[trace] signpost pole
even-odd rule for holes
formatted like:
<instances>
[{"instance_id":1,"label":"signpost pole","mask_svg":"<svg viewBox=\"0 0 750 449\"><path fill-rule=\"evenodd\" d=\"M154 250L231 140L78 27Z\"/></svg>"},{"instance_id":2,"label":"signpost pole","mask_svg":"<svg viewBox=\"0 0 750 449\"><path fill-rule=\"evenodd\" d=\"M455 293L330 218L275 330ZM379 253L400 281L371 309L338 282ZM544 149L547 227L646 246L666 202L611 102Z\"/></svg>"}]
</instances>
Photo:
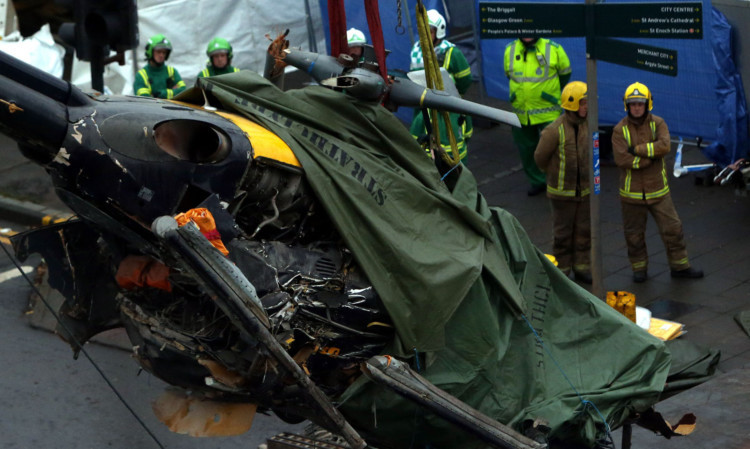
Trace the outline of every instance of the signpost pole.
<instances>
[{"instance_id":1,"label":"signpost pole","mask_svg":"<svg viewBox=\"0 0 750 449\"><path fill-rule=\"evenodd\" d=\"M599 150L598 113L598 99L596 55L592 54L594 46L594 18L593 5L596 0L586 0L586 21L587 27L586 42L587 60L586 67L588 107L588 128L591 135L589 157L590 208L591 230L591 258L592 294L604 300L602 254L600 220L600 173Z\"/></svg>"}]
</instances>

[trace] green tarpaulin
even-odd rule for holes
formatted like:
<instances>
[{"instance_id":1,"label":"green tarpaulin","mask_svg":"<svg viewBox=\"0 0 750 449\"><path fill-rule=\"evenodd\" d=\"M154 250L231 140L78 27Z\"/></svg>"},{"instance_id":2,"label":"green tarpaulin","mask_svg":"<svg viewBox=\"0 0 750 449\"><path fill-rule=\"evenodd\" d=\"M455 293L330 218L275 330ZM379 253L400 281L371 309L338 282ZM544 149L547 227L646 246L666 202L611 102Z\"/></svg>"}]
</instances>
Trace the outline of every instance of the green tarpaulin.
<instances>
[{"instance_id":1,"label":"green tarpaulin","mask_svg":"<svg viewBox=\"0 0 750 449\"><path fill-rule=\"evenodd\" d=\"M411 366L437 386L495 419L521 430L535 420L547 422L553 439L590 445L605 434L602 417L615 428L633 411L645 410L658 400L670 367L670 354L664 345L568 279L533 245L515 218L501 209L488 207L468 169L450 179L450 190L406 129L394 116L377 104L358 101L345 94L317 86L283 93L250 70L236 74L198 80L199 86L209 91L226 109L244 115L273 131L292 148L317 196L382 299L399 334L388 353L411 358ZM445 422L362 377L341 398L341 412L371 443L388 447L419 447L454 448L483 447ZM193 89L178 98L202 103L202 94Z\"/></svg>"}]
</instances>

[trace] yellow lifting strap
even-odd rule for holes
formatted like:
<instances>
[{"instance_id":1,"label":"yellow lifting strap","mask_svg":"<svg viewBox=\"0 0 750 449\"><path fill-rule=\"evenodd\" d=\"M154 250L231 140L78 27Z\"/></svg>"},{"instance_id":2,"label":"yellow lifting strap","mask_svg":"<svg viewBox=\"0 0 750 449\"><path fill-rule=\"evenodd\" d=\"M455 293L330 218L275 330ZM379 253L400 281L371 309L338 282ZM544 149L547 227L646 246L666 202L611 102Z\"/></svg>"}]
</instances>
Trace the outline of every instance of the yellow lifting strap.
<instances>
[{"instance_id":1,"label":"yellow lifting strap","mask_svg":"<svg viewBox=\"0 0 750 449\"><path fill-rule=\"evenodd\" d=\"M444 90L443 82L432 40L427 12L421 0L418 0L416 7L417 26L424 65L425 75L427 87L431 89ZM446 125L446 130L451 148L451 157L444 152L440 144L440 130L437 110L431 109L429 111L430 119L433 135L431 136L430 143L433 154L441 154L449 165L457 165L460 161L460 156L453 128L450 120L449 113L445 111L441 111L443 120Z\"/></svg>"}]
</instances>

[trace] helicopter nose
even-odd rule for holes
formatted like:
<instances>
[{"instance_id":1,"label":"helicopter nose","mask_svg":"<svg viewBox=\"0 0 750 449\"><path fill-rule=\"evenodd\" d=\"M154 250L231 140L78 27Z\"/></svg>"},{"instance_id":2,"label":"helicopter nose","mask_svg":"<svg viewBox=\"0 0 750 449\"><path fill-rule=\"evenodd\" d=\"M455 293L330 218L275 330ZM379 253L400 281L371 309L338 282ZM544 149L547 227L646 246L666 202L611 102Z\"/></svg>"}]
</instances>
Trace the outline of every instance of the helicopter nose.
<instances>
[{"instance_id":1,"label":"helicopter nose","mask_svg":"<svg viewBox=\"0 0 750 449\"><path fill-rule=\"evenodd\" d=\"M0 117L0 131L17 141L24 155L37 163L44 164L52 160L58 152L68 129L70 108L89 106L91 100L79 90L73 88L70 84L21 61L6 53L0 51Z\"/></svg>"},{"instance_id":2,"label":"helicopter nose","mask_svg":"<svg viewBox=\"0 0 750 449\"><path fill-rule=\"evenodd\" d=\"M66 107L58 102L12 80L5 78L0 78L0 131L17 141L22 152L25 156L35 162L43 165L51 161L57 153L64 138L67 128Z\"/></svg>"}]
</instances>

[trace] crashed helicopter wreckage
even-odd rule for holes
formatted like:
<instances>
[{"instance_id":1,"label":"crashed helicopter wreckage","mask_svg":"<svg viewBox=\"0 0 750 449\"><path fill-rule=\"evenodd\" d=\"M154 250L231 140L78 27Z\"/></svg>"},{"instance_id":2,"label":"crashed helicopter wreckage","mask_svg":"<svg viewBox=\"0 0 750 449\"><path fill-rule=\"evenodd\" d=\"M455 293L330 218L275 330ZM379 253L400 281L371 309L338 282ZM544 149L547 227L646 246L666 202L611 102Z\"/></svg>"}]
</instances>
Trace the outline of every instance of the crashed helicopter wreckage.
<instances>
[{"instance_id":1,"label":"crashed helicopter wreckage","mask_svg":"<svg viewBox=\"0 0 750 449\"><path fill-rule=\"evenodd\" d=\"M591 446L636 413L647 413L663 392L670 365L669 351L657 340L564 277L531 243L515 219L503 210L486 206L468 169L455 170L443 181L435 166L398 120L369 96L364 100L337 90L357 83L358 70L335 66L335 60L300 52L297 61L327 62L320 79L347 77L336 90L318 86L284 92L250 71L204 79L176 101L116 96L89 97L74 87L0 52L0 131L15 139L24 155L46 168L60 197L79 218L25 233L12 240L20 260L37 251L49 262L50 284L67 298L58 313L68 332L59 331L75 350L100 331L125 326L138 364L164 381L212 401L254 404L292 422L308 419L344 437L351 447L364 447L366 442L384 448L423 446L535 448L562 442ZM428 95L424 89L399 80L404 89ZM391 102L398 98L398 88L389 85Z\"/></svg>"}]
</instances>

